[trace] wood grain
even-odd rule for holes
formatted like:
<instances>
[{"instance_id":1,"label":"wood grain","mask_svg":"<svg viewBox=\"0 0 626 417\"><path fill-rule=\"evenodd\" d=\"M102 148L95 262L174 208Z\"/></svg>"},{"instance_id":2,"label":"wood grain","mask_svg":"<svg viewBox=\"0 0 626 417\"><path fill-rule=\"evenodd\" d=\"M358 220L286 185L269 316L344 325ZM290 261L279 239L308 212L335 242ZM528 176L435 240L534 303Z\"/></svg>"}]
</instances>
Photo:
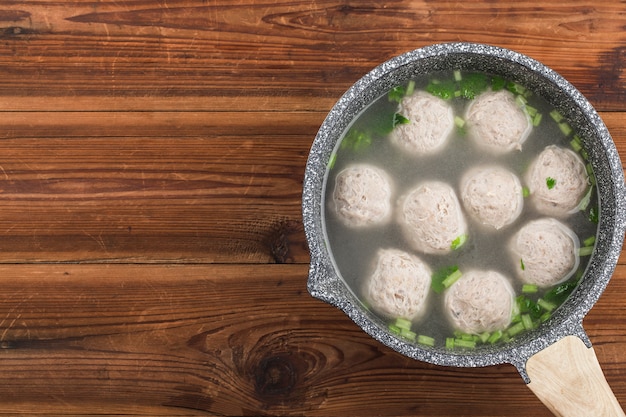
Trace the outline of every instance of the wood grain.
<instances>
[{"instance_id":1,"label":"wood grain","mask_svg":"<svg viewBox=\"0 0 626 417\"><path fill-rule=\"evenodd\" d=\"M312 140L330 108L346 89L369 70L390 57L434 42L473 41L509 47L544 62L571 81L598 108L624 160L626 153L626 8L621 1L578 0L567 2L376 0L359 1L125 0L10 0L0 3L0 283L0 415L239 415L550 416L549 410L535 398L511 365L474 369L446 368L410 360L372 340L340 311L309 296L306 287L309 257L303 231L300 207L304 167ZM607 380L621 404L626 406L626 252L622 252L616 271L603 296L583 321Z\"/></svg>"},{"instance_id":2,"label":"wood grain","mask_svg":"<svg viewBox=\"0 0 626 417\"><path fill-rule=\"evenodd\" d=\"M36 265L0 266L4 283L0 301L2 370L0 384L3 412L47 410L80 414L111 412L157 414L206 411L213 415L346 415L435 415L441 410L455 410L469 416L497 416L550 415L532 395L512 366L465 369L439 367L407 359L372 340L339 311L306 295L306 265L242 266L50 265L44 270ZM609 359L626 348L626 328L615 305L621 305L626 288L624 280L613 282L585 324L595 346L609 383L623 400L625 367Z\"/></svg>"}]
</instances>

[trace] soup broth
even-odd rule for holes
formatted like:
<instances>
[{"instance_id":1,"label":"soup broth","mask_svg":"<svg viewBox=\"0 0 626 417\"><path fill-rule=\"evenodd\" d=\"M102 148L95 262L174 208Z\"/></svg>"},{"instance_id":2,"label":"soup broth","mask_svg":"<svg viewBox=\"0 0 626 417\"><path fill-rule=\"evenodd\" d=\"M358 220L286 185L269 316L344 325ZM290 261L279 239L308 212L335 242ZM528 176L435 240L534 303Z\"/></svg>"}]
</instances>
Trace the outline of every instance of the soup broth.
<instances>
[{"instance_id":1,"label":"soup broth","mask_svg":"<svg viewBox=\"0 0 626 417\"><path fill-rule=\"evenodd\" d=\"M504 343L524 332L540 326L569 295L582 277L592 251L597 227L598 204L593 174L579 139L567 122L547 101L520 85L490 74L450 71L423 76L395 88L377 99L355 118L338 143L329 161L325 181L323 224L329 250L341 278L366 307L400 337L412 342L449 349L472 348L483 344ZM446 253L431 253L416 249L407 241L405 226L398 221L399 199L418 184L428 181L443 182L451 187L460 198L460 184L462 176L471 169L482 165L503 167L519 177L524 196L522 212L511 223L496 229L480 223L460 204L468 227ZM511 240L525 223L552 216L573 231L580 242L578 267L568 278L552 286L539 286L522 281L518 276L518 268L524 268L524 258L512 262L509 248ZM365 283L373 272L375 258L381 249L397 249L416 256L428 266L432 273L426 312L418 318L409 319L380 314L369 302L365 294ZM464 332L453 326L444 305L445 295L455 279L470 270L495 271L507 278L514 292L510 324L504 328L480 332ZM586 167L587 190L578 207L570 213L557 216L547 215L530 202L527 175L532 162L550 145L572 150L580 156ZM391 180L391 220L362 227L350 227L337 212L334 197L338 173L355 165L368 165L384 171ZM482 95L494 91L509 91L531 127L520 148L504 152L490 152L470 140L467 109ZM454 125L444 144L434 151L423 154L414 153L393 144L392 137L394 130L409 122L399 102L415 94L427 94L442 100L451 108ZM551 187L558 178L546 178L546 186Z\"/></svg>"}]
</instances>

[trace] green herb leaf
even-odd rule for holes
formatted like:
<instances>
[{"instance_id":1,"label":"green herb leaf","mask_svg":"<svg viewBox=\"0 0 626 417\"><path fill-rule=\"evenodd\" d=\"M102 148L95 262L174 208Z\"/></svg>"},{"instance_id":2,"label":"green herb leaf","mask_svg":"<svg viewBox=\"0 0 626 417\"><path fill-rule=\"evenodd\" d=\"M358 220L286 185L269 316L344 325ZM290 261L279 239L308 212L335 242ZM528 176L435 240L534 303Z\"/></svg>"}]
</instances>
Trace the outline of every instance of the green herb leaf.
<instances>
[{"instance_id":1,"label":"green herb leaf","mask_svg":"<svg viewBox=\"0 0 626 417\"><path fill-rule=\"evenodd\" d=\"M491 82L491 87L492 91L498 91L504 89L506 85L506 81L504 78L497 76L493 76Z\"/></svg>"},{"instance_id":2,"label":"green herb leaf","mask_svg":"<svg viewBox=\"0 0 626 417\"><path fill-rule=\"evenodd\" d=\"M393 128L397 127L397 126L402 124L406 124L410 123L410 120L404 116L399 113L395 113L394 116L393 124Z\"/></svg>"},{"instance_id":3,"label":"green herb leaf","mask_svg":"<svg viewBox=\"0 0 626 417\"><path fill-rule=\"evenodd\" d=\"M526 296L525 295L521 295L516 298L516 302L520 313L522 314L529 314L532 319L535 320L539 318L543 312L540 306L535 302Z\"/></svg>"},{"instance_id":4,"label":"green herb leaf","mask_svg":"<svg viewBox=\"0 0 626 417\"><path fill-rule=\"evenodd\" d=\"M398 102L398 103L403 99L406 94L406 88L402 86L396 86L389 91L388 96L388 100L394 102Z\"/></svg>"},{"instance_id":5,"label":"green herb leaf","mask_svg":"<svg viewBox=\"0 0 626 417\"><path fill-rule=\"evenodd\" d=\"M342 149L351 149L355 151L358 151L367 147L371 145L372 139L371 134L359 129L351 129L346 135L342 141L340 147Z\"/></svg>"},{"instance_id":6,"label":"green herb leaf","mask_svg":"<svg viewBox=\"0 0 626 417\"><path fill-rule=\"evenodd\" d=\"M478 95L486 90L489 86L487 76L483 73L471 73L465 75L459 82L459 89L462 97L469 99L474 99Z\"/></svg>"},{"instance_id":7,"label":"green herb leaf","mask_svg":"<svg viewBox=\"0 0 626 417\"><path fill-rule=\"evenodd\" d=\"M553 189L556 184L556 179L549 177L547 177L546 180L546 185L548 189Z\"/></svg>"},{"instance_id":8,"label":"green herb leaf","mask_svg":"<svg viewBox=\"0 0 626 417\"><path fill-rule=\"evenodd\" d=\"M564 302L566 298L570 295L577 286L577 281L571 280L560 284L551 289L544 294L543 299L554 304L559 305Z\"/></svg>"},{"instance_id":9,"label":"green herb leaf","mask_svg":"<svg viewBox=\"0 0 626 417\"><path fill-rule=\"evenodd\" d=\"M456 84L454 80L447 80L441 81L437 80L433 80L426 86L426 91L431 94L446 100L453 98L456 88Z\"/></svg>"},{"instance_id":10,"label":"green herb leaf","mask_svg":"<svg viewBox=\"0 0 626 417\"><path fill-rule=\"evenodd\" d=\"M459 270L458 266L454 265L452 266L444 267L434 272L431 278L431 287L435 293L440 293L444 291L447 287L444 285L444 281L455 273Z\"/></svg>"}]
</instances>

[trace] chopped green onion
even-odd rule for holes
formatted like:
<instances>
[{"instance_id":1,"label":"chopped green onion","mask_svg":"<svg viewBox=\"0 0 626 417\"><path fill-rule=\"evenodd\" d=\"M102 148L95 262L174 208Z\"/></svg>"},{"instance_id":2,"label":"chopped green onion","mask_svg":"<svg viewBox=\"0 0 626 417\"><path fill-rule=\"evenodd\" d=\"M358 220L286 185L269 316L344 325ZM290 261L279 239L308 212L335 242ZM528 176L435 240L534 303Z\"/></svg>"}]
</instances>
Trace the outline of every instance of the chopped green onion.
<instances>
[{"instance_id":1,"label":"chopped green onion","mask_svg":"<svg viewBox=\"0 0 626 417\"><path fill-rule=\"evenodd\" d=\"M525 104L524 107L526 111L526 112L530 117L534 117L538 112L538 110L534 107L531 106L527 104Z\"/></svg>"},{"instance_id":2,"label":"chopped green onion","mask_svg":"<svg viewBox=\"0 0 626 417\"><path fill-rule=\"evenodd\" d=\"M473 334L462 332L457 330L454 333L455 338L467 341L476 341L480 338L478 336Z\"/></svg>"},{"instance_id":3,"label":"chopped green onion","mask_svg":"<svg viewBox=\"0 0 626 417\"><path fill-rule=\"evenodd\" d=\"M435 342L435 339L429 336L423 335L418 335L417 338L417 343L424 345L430 346L434 346Z\"/></svg>"},{"instance_id":4,"label":"chopped green onion","mask_svg":"<svg viewBox=\"0 0 626 417\"><path fill-rule=\"evenodd\" d=\"M414 91L415 87L416 84L414 80L410 80L407 86L405 95L408 96L412 95Z\"/></svg>"},{"instance_id":5,"label":"chopped green onion","mask_svg":"<svg viewBox=\"0 0 626 417\"><path fill-rule=\"evenodd\" d=\"M524 284L522 288L522 293L531 294L529 293L534 293L538 292L538 286L535 284Z\"/></svg>"},{"instance_id":6,"label":"chopped green onion","mask_svg":"<svg viewBox=\"0 0 626 417\"><path fill-rule=\"evenodd\" d=\"M411 341L415 341L417 336L415 332L402 328L401 328L400 332L400 336L406 339Z\"/></svg>"},{"instance_id":7,"label":"chopped green onion","mask_svg":"<svg viewBox=\"0 0 626 417\"><path fill-rule=\"evenodd\" d=\"M595 236L591 236L589 237L583 241L583 245L586 246L593 246L595 243L596 238Z\"/></svg>"},{"instance_id":8,"label":"chopped green onion","mask_svg":"<svg viewBox=\"0 0 626 417\"><path fill-rule=\"evenodd\" d=\"M521 270L525 270L525 265L523 261L524 260L520 258L520 266Z\"/></svg>"},{"instance_id":9,"label":"chopped green onion","mask_svg":"<svg viewBox=\"0 0 626 417\"><path fill-rule=\"evenodd\" d=\"M588 160L589 158L589 156L586 150L585 149L581 149L579 153L580 153L581 157L585 160Z\"/></svg>"},{"instance_id":10,"label":"chopped green onion","mask_svg":"<svg viewBox=\"0 0 626 417\"><path fill-rule=\"evenodd\" d=\"M471 349L475 348L477 342L473 341L466 340L460 339L454 339L454 347L468 348Z\"/></svg>"},{"instance_id":11,"label":"chopped green onion","mask_svg":"<svg viewBox=\"0 0 626 417\"><path fill-rule=\"evenodd\" d=\"M462 118L458 116L455 116L454 118L454 122L456 126L460 128L464 127L465 123L465 120Z\"/></svg>"},{"instance_id":12,"label":"chopped green onion","mask_svg":"<svg viewBox=\"0 0 626 417\"><path fill-rule=\"evenodd\" d=\"M336 162L337 156L337 154L335 153L333 154L332 154L327 165L329 170L331 170L333 169Z\"/></svg>"},{"instance_id":13,"label":"chopped green onion","mask_svg":"<svg viewBox=\"0 0 626 417\"><path fill-rule=\"evenodd\" d=\"M555 179L551 177L547 177L546 180L546 185L548 189L553 189L556 184L556 179Z\"/></svg>"},{"instance_id":14,"label":"chopped green onion","mask_svg":"<svg viewBox=\"0 0 626 417\"><path fill-rule=\"evenodd\" d=\"M497 342L503 337L503 333L501 330L497 330L490 335L487 341L488 343L493 344Z\"/></svg>"},{"instance_id":15,"label":"chopped green onion","mask_svg":"<svg viewBox=\"0 0 626 417\"><path fill-rule=\"evenodd\" d=\"M521 314L519 314L519 310L517 313L512 315L511 322L512 323L514 324L515 323L521 322Z\"/></svg>"},{"instance_id":16,"label":"chopped green onion","mask_svg":"<svg viewBox=\"0 0 626 417\"><path fill-rule=\"evenodd\" d=\"M541 315L539 321L542 323L547 321L551 316L551 312L548 311Z\"/></svg>"},{"instance_id":17,"label":"chopped green onion","mask_svg":"<svg viewBox=\"0 0 626 417\"><path fill-rule=\"evenodd\" d=\"M519 95L515 97L515 100L518 106L524 108L527 102L527 100L524 96L520 95Z\"/></svg>"},{"instance_id":18,"label":"chopped green onion","mask_svg":"<svg viewBox=\"0 0 626 417\"><path fill-rule=\"evenodd\" d=\"M442 286L443 284L444 288L448 288L457 281L459 280L462 275L461 271L458 269L452 273L442 281Z\"/></svg>"},{"instance_id":19,"label":"chopped green onion","mask_svg":"<svg viewBox=\"0 0 626 417\"><path fill-rule=\"evenodd\" d=\"M566 122L563 122L559 123L559 128L561 131L565 136L569 136L572 132L573 131L570 125Z\"/></svg>"},{"instance_id":20,"label":"chopped green onion","mask_svg":"<svg viewBox=\"0 0 626 417\"><path fill-rule=\"evenodd\" d=\"M540 297L537 301L537 305L541 307L543 309L549 312L553 311L553 310L558 306L554 304L541 298Z\"/></svg>"},{"instance_id":21,"label":"chopped green onion","mask_svg":"<svg viewBox=\"0 0 626 417\"><path fill-rule=\"evenodd\" d=\"M583 257L584 256L590 256L593 252L594 246L584 246L586 247L581 247L578 252L579 256Z\"/></svg>"},{"instance_id":22,"label":"chopped green onion","mask_svg":"<svg viewBox=\"0 0 626 417\"><path fill-rule=\"evenodd\" d=\"M528 187L527 186L523 186L522 189L522 193L523 197L528 197L530 195L530 191Z\"/></svg>"},{"instance_id":23,"label":"chopped green onion","mask_svg":"<svg viewBox=\"0 0 626 417\"><path fill-rule=\"evenodd\" d=\"M466 234L462 234L452 241L451 245L451 249L454 250L455 250L461 247L466 241L468 236Z\"/></svg>"},{"instance_id":24,"label":"chopped green onion","mask_svg":"<svg viewBox=\"0 0 626 417\"><path fill-rule=\"evenodd\" d=\"M516 299L516 301L512 306L511 317L512 315L512 322L515 317L520 315L520 304L519 300Z\"/></svg>"},{"instance_id":25,"label":"chopped green onion","mask_svg":"<svg viewBox=\"0 0 626 417\"><path fill-rule=\"evenodd\" d=\"M397 319L396 317L395 326L396 326L401 329L410 330L412 325L412 324L410 320L404 318L398 317Z\"/></svg>"},{"instance_id":26,"label":"chopped green onion","mask_svg":"<svg viewBox=\"0 0 626 417\"><path fill-rule=\"evenodd\" d=\"M563 117L559 111L555 109L553 109L549 114L554 121L558 123L560 123L563 119Z\"/></svg>"},{"instance_id":27,"label":"chopped green onion","mask_svg":"<svg viewBox=\"0 0 626 417\"><path fill-rule=\"evenodd\" d=\"M521 322L519 322L510 327L507 331L507 334L511 337L512 337L520 333L525 330L524 324Z\"/></svg>"},{"instance_id":28,"label":"chopped green onion","mask_svg":"<svg viewBox=\"0 0 626 417\"><path fill-rule=\"evenodd\" d=\"M448 287L443 286L443 281L456 271L459 270L458 266L454 265L452 266L444 267L434 272L431 277L431 287L435 293L440 293Z\"/></svg>"},{"instance_id":29,"label":"chopped green onion","mask_svg":"<svg viewBox=\"0 0 626 417\"><path fill-rule=\"evenodd\" d=\"M454 70L453 75L454 75L454 79L458 82L459 80L460 82L462 78L461 71L459 70Z\"/></svg>"},{"instance_id":30,"label":"chopped green onion","mask_svg":"<svg viewBox=\"0 0 626 417\"><path fill-rule=\"evenodd\" d=\"M540 113L536 113L533 117L532 121L532 125L535 127L539 126L539 125L541 122L543 115Z\"/></svg>"},{"instance_id":31,"label":"chopped green onion","mask_svg":"<svg viewBox=\"0 0 626 417\"><path fill-rule=\"evenodd\" d=\"M397 326L393 324L390 324L388 327L389 331L394 334L399 335L400 335L401 331L401 329Z\"/></svg>"},{"instance_id":32,"label":"chopped green onion","mask_svg":"<svg viewBox=\"0 0 626 417\"><path fill-rule=\"evenodd\" d=\"M579 136L578 135L574 135L572 140L570 142L571 147L577 152L579 152L582 148L581 140Z\"/></svg>"},{"instance_id":33,"label":"chopped green onion","mask_svg":"<svg viewBox=\"0 0 626 417\"><path fill-rule=\"evenodd\" d=\"M489 339L491 335L489 332L484 332L479 335L479 338L482 343L486 343Z\"/></svg>"},{"instance_id":34,"label":"chopped green onion","mask_svg":"<svg viewBox=\"0 0 626 417\"><path fill-rule=\"evenodd\" d=\"M450 337L449 336L446 340L445 345L446 349L454 349L455 345L455 339Z\"/></svg>"},{"instance_id":35,"label":"chopped green onion","mask_svg":"<svg viewBox=\"0 0 626 417\"><path fill-rule=\"evenodd\" d=\"M522 320L521 321L523 325L525 330L532 330L534 327L533 322L529 314L523 314L521 317Z\"/></svg>"}]
</instances>

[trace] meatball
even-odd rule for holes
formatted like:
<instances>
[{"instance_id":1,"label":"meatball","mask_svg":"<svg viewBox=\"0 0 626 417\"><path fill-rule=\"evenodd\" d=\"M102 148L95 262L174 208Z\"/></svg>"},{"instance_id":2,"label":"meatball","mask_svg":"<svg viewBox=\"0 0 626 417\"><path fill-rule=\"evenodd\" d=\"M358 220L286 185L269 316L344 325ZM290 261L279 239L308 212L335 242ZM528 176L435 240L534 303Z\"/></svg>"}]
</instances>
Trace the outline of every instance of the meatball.
<instances>
[{"instance_id":1,"label":"meatball","mask_svg":"<svg viewBox=\"0 0 626 417\"><path fill-rule=\"evenodd\" d=\"M469 137L482 148L492 152L500 154L515 150L521 150L523 143L527 138L532 128L532 123L523 108L516 102L513 94L506 90L485 92L472 101L468 107L466 115L466 121Z\"/></svg>"},{"instance_id":2,"label":"meatball","mask_svg":"<svg viewBox=\"0 0 626 417\"><path fill-rule=\"evenodd\" d=\"M399 200L398 220L407 241L414 250L430 254L444 254L451 251L453 241L467 234L467 225L457 197L453 189L446 183L435 181L427 181L415 187Z\"/></svg>"},{"instance_id":3,"label":"meatball","mask_svg":"<svg viewBox=\"0 0 626 417\"><path fill-rule=\"evenodd\" d=\"M391 216L391 199L392 189L391 180L386 172L379 168L363 164L348 167L337 174L333 197L336 211L343 223L351 227L366 227L385 223Z\"/></svg>"},{"instance_id":4,"label":"meatball","mask_svg":"<svg viewBox=\"0 0 626 417\"><path fill-rule=\"evenodd\" d=\"M397 113L408 119L409 123L396 126L390 135L390 139L392 143L408 153L413 155L432 154L441 149L446 142L454 127L454 116L452 108L449 103L426 92L419 91L402 99Z\"/></svg>"},{"instance_id":5,"label":"meatball","mask_svg":"<svg viewBox=\"0 0 626 417\"><path fill-rule=\"evenodd\" d=\"M460 279L447 289L444 298L445 311L454 328L463 332L471 334L478 334L505 329L511 322L515 293L508 279L498 272L490 270L470 270L462 275Z\"/></svg>"},{"instance_id":6,"label":"meatball","mask_svg":"<svg viewBox=\"0 0 626 417\"><path fill-rule=\"evenodd\" d=\"M531 164L527 176L527 182L532 202L538 211L545 215L562 216L574 212L585 195L588 189L588 177L585 165L581 157L574 151L554 145L550 145L545 148L535 159Z\"/></svg>"},{"instance_id":7,"label":"meatball","mask_svg":"<svg viewBox=\"0 0 626 417\"><path fill-rule=\"evenodd\" d=\"M377 254L373 272L365 284L365 298L370 302L373 309L383 315L393 318L401 317L412 320L419 318L425 312L431 281L431 271L427 264L414 255L405 252L397 249L380 249Z\"/></svg>"},{"instance_id":8,"label":"meatball","mask_svg":"<svg viewBox=\"0 0 626 417\"><path fill-rule=\"evenodd\" d=\"M515 174L504 168L496 166L485 166L471 169L462 177L460 189L461 199L467 212L480 223L498 229L510 224L515 221L522 212L523 204L523 193L521 183Z\"/></svg>"},{"instance_id":9,"label":"meatball","mask_svg":"<svg viewBox=\"0 0 626 417\"><path fill-rule=\"evenodd\" d=\"M543 218L529 222L525 225L512 237L509 247L513 264L517 272L517 276L525 283L534 284L540 287L549 287L566 280L576 271L579 263L579 240L575 233L567 226L553 218Z\"/></svg>"}]
</instances>

